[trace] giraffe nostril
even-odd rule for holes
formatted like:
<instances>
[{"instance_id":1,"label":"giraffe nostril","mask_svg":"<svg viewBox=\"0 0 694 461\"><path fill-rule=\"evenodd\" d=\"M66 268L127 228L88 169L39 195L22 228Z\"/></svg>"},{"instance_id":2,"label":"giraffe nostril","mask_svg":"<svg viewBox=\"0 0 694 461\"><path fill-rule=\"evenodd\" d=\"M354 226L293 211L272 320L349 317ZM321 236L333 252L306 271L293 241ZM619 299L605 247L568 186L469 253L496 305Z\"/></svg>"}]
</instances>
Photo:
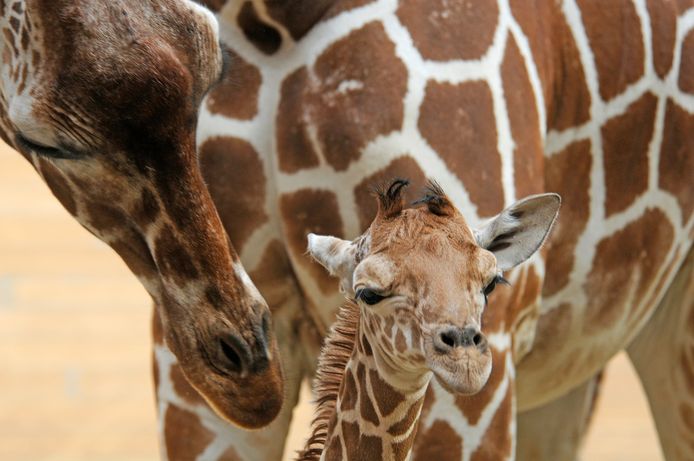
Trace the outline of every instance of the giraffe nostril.
<instances>
[{"instance_id":1,"label":"giraffe nostril","mask_svg":"<svg viewBox=\"0 0 694 461\"><path fill-rule=\"evenodd\" d=\"M452 348L456 346L456 340L454 336L448 332L442 332L440 336L442 342L446 345Z\"/></svg>"},{"instance_id":2,"label":"giraffe nostril","mask_svg":"<svg viewBox=\"0 0 694 461\"><path fill-rule=\"evenodd\" d=\"M231 335L226 338L220 338L219 343L222 354L225 358L226 368L235 373L242 373L246 367L243 352L245 349L238 339Z\"/></svg>"},{"instance_id":3,"label":"giraffe nostril","mask_svg":"<svg viewBox=\"0 0 694 461\"><path fill-rule=\"evenodd\" d=\"M462 328L452 326L448 326L442 328L434 338L434 345L437 350L442 353L447 353L455 348L464 347L462 348L471 347L484 348L486 341L484 335L476 328L472 327Z\"/></svg>"}]
</instances>

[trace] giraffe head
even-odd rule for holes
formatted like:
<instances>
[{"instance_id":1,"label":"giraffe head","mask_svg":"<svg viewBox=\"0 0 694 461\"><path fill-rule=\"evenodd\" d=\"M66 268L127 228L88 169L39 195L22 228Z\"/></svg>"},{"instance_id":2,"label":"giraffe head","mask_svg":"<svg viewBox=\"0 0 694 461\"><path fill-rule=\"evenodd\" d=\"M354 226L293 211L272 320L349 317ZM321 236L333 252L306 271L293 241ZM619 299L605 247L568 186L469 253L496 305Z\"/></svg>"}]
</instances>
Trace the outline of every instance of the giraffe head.
<instances>
[{"instance_id":1,"label":"giraffe head","mask_svg":"<svg viewBox=\"0 0 694 461\"><path fill-rule=\"evenodd\" d=\"M224 418L246 427L259 427L272 421L281 407L283 396L282 372L270 322L269 308L243 269L223 227L201 175L196 154L195 134L198 105L209 88L221 77L223 64L216 20L208 11L189 0L120 1L58 0L1 1L3 26L0 114L1 135L31 162L60 202L87 229L111 246L141 281L159 307L167 343L177 357L187 379Z\"/></svg>"},{"instance_id":2,"label":"giraffe head","mask_svg":"<svg viewBox=\"0 0 694 461\"><path fill-rule=\"evenodd\" d=\"M558 213L560 198L555 194L541 194L523 199L502 212L481 229L474 231L437 185L432 183L416 207L404 209L401 192L407 181L397 180L378 194L378 213L367 232L352 242L328 236L309 235L309 253L341 280L342 289L360 305L361 323L381 375L397 388L419 387L433 375L444 387L453 392L467 394L476 393L485 385L491 371L491 353L481 325L481 318L487 299L498 283L504 281L501 272L524 261L537 251L546 238Z\"/></svg>"}]
</instances>

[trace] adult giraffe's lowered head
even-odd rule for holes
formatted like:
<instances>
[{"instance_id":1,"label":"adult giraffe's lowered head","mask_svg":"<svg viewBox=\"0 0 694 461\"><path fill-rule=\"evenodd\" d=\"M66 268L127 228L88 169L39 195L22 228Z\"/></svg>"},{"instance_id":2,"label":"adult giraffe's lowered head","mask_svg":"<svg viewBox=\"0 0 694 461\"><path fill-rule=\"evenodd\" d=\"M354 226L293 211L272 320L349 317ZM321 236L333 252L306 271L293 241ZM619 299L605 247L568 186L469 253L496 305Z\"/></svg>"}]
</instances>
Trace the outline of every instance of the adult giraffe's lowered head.
<instances>
[{"instance_id":1,"label":"adult giraffe's lowered head","mask_svg":"<svg viewBox=\"0 0 694 461\"><path fill-rule=\"evenodd\" d=\"M82 225L117 251L157 303L168 345L176 355L187 379L224 418L245 427L261 427L275 418L283 402L282 374L267 305L241 266L225 232L201 176L195 149L195 134L198 105L209 87L219 80L223 67L215 17L190 0L34 0L18 1L0 0L2 61L0 85L0 135L31 162L60 202Z\"/></svg>"}]
</instances>

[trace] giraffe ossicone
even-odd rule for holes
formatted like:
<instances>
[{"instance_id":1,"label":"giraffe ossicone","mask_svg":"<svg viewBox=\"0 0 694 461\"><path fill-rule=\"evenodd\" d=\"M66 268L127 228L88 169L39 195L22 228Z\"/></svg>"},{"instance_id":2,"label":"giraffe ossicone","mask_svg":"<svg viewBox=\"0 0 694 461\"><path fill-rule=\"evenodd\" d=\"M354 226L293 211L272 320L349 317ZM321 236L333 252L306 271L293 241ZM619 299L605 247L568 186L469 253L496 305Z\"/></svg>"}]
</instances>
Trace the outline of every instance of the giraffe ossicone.
<instances>
[{"instance_id":1,"label":"giraffe ossicone","mask_svg":"<svg viewBox=\"0 0 694 461\"><path fill-rule=\"evenodd\" d=\"M430 183L424 196L410 208L405 208L402 192L408 181L396 179L389 187L378 192L378 214L366 232L353 242L330 236L308 234L308 252L332 274L338 277L349 298L341 308L320 355L315 387L318 405L312 433L299 459L375 459L396 460L407 459L412 449L418 418L427 387L433 376L450 393L468 395L479 392L488 381L492 365L491 346L483 333L482 316L489 295L503 278L501 272L525 261L538 250L547 237L559 212L560 198L557 194L542 194L526 198L512 205L475 232L437 184Z\"/></svg>"}]
</instances>

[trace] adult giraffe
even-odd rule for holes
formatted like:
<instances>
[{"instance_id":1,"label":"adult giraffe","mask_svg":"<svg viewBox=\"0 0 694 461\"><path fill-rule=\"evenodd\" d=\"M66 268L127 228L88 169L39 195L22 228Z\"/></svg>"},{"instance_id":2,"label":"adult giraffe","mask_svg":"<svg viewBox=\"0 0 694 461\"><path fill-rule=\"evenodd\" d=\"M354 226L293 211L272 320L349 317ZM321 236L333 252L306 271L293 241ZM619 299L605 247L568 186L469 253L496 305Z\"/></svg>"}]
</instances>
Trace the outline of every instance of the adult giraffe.
<instances>
[{"instance_id":1,"label":"adult giraffe","mask_svg":"<svg viewBox=\"0 0 694 461\"><path fill-rule=\"evenodd\" d=\"M674 363L668 391L661 393L636 345L629 350L648 390L665 454L671 459L689 459L694 394L686 383L693 366L685 326L673 335L646 324L687 317L691 306L685 293L671 284L690 251L692 232L694 140L685 134L694 128L694 13L691 1L566 0L510 1L337 0L255 1L208 2L220 19L222 41L230 48L235 71L209 95L202 110L198 138L203 172L242 261L271 306L289 376L287 409L295 402L300 376L312 374L319 339L331 322L342 296L304 253L305 235L312 232L355 238L375 214L368 195L369 185L392 176L435 177L475 227L521 196L548 190L565 196L564 212L544 258L509 276L514 289L495 299L483 326L495 353L491 382L477 398L455 398L436 387L425 406L413 458L438 457L437 442L444 442L449 459L507 459L516 447L515 413L521 410L518 453L531 459L573 457L578 436L552 439L551 430L532 436L549 415L561 414L569 431L580 431L589 405L593 377L618 350L662 334L665 339L651 346ZM238 444L240 457L272 458L275 447L260 443L249 451L249 438ZM171 403L195 412L195 405L171 392L161 395L163 407ZM206 421L198 432L219 444L224 436ZM284 430L278 421L271 431L273 438Z\"/></svg>"},{"instance_id":2,"label":"adult giraffe","mask_svg":"<svg viewBox=\"0 0 694 461\"><path fill-rule=\"evenodd\" d=\"M283 380L267 305L248 278L228 240L202 178L195 153L195 133L198 104L209 87L219 79L222 67L216 19L205 9L187 0L93 2L89 1L18 0L0 2L2 37L2 65L0 84L0 136L29 160L65 208L86 228L117 251L157 303L167 342L180 361L184 375L225 419L247 427L261 427L275 418L283 401Z\"/></svg>"}]
</instances>

